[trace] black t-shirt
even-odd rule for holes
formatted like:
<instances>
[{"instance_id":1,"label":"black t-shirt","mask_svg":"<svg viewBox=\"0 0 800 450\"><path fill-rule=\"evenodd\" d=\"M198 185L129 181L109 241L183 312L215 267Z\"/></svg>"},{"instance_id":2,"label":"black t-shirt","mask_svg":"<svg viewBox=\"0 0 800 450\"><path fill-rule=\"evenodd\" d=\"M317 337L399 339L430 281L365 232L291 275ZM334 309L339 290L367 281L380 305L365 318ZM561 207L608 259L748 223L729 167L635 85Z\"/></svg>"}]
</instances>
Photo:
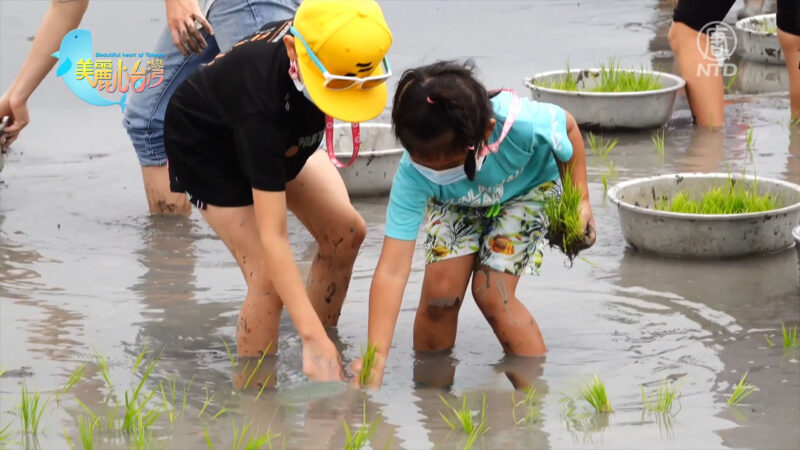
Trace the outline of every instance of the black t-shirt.
<instances>
[{"instance_id":1,"label":"black t-shirt","mask_svg":"<svg viewBox=\"0 0 800 450\"><path fill-rule=\"evenodd\" d=\"M222 206L238 206L252 203L251 188L269 191L283 191L286 183L296 177L309 157L316 151L324 135L325 115L296 88L288 74L289 61L282 38L292 23L288 21L265 25L260 32L236 44L231 50L200 69L181 84L171 98L165 116L165 143L173 191L186 192L206 203Z\"/></svg>"}]
</instances>

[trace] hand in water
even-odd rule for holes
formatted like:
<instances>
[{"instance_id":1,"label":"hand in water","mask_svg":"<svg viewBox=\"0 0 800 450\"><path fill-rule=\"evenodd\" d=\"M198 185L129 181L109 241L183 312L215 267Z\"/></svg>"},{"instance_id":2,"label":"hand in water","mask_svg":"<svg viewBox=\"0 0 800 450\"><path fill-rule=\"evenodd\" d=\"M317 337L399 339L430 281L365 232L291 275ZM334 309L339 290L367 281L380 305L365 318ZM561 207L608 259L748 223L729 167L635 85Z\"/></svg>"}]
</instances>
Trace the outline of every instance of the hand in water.
<instances>
[{"instance_id":1,"label":"hand in water","mask_svg":"<svg viewBox=\"0 0 800 450\"><path fill-rule=\"evenodd\" d=\"M321 339L311 340L303 342L303 373L312 381L341 381L344 379L342 371L340 357L333 343L326 336Z\"/></svg>"},{"instance_id":2,"label":"hand in water","mask_svg":"<svg viewBox=\"0 0 800 450\"><path fill-rule=\"evenodd\" d=\"M0 133L0 149L4 153L8 150L10 146L18 137L23 128L30 122L26 101L13 98L10 92L6 92L0 99L0 120L8 116L7 126Z\"/></svg>"},{"instance_id":3,"label":"hand in water","mask_svg":"<svg viewBox=\"0 0 800 450\"><path fill-rule=\"evenodd\" d=\"M356 388L365 387L378 389L381 387L384 374L386 361L384 356L377 352L376 351L374 363L369 375L369 380L366 385L362 385L360 381L360 374L363 366L363 362L362 358L358 358L351 363L351 367L354 375L354 379L352 383Z\"/></svg>"}]
</instances>

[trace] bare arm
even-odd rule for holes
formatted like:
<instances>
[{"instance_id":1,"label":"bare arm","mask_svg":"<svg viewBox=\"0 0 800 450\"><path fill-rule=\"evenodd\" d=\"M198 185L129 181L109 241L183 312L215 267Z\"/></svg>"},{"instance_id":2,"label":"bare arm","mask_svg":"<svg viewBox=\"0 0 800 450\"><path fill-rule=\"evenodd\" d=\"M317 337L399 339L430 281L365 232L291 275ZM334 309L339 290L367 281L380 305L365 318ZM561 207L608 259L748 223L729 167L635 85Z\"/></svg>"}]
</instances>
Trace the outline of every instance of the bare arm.
<instances>
[{"instance_id":1,"label":"bare arm","mask_svg":"<svg viewBox=\"0 0 800 450\"><path fill-rule=\"evenodd\" d=\"M403 296L410 272L413 254L415 246L415 241L405 241L386 237L376 271L372 283L370 291L368 337L369 343L377 347L377 372L371 384L378 387L381 383L385 362L390 349Z\"/></svg>"},{"instance_id":2,"label":"bare arm","mask_svg":"<svg viewBox=\"0 0 800 450\"><path fill-rule=\"evenodd\" d=\"M582 199L579 211L582 222L585 228L585 243L587 247L593 245L596 239L596 227L593 215L589 201L589 193L587 181L586 168L585 148L582 136L579 128L574 118L570 113L565 111L567 122L567 128L568 136L573 148L573 154L569 161L565 163L557 160L562 179L563 179L565 171L569 171L572 177L573 183L582 193Z\"/></svg>"},{"instance_id":3,"label":"bare arm","mask_svg":"<svg viewBox=\"0 0 800 450\"><path fill-rule=\"evenodd\" d=\"M339 356L333 344L328 337L308 297L289 244L286 218L287 212L285 192L267 192L253 189L253 194L256 219L262 243L266 251L266 271L273 275L272 280L274 287L287 310L303 342L304 371L309 378L315 380L342 380Z\"/></svg>"},{"instance_id":4,"label":"bare arm","mask_svg":"<svg viewBox=\"0 0 800 450\"><path fill-rule=\"evenodd\" d=\"M12 124L4 130L4 148L11 144L17 137L19 133L29 122L27 107L27 101L57 61L51 54L59 50L61 41L66 33L77 28L88 6L88 0L51 0L50 6L36 34L31 48L16 78L0 99L0 120L4 115L12 118Z\"/></svg>"}]
</instances>

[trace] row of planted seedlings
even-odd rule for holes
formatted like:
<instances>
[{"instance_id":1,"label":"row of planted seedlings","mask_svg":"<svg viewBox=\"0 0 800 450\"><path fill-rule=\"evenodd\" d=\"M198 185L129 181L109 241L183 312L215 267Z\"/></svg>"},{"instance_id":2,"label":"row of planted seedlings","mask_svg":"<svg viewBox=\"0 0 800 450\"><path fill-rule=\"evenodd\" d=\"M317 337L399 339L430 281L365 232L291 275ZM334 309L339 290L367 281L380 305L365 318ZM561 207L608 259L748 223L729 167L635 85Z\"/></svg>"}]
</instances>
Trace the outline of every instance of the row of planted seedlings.
<instances>
[{"instance_id":1,"label":"row of planted seedlings","mask_svg":"<svg viewBox=\"0 0 800 450\"><path fill-rule=\"evenodd\" d=\"M163 354L163 350L147 362L147 346L145 345L135 360L132 371L134 377L141 371L138 382L120 393L112 382L109 366L103 353L96 354L96 363L99 374L109 391L101 406L92 409L75 395L74 400L81 410L76 419L77 427L77 439L62 423L62 430L65 447L89 450L114 445L122 445L137 450L163 447L154 436L154 430L161 426L174 426L178 420L185 417L187 403L190 399L193 378L179 387L177 376L169 377L148 391L154 371ZM20 403L10 412L15 412L19 419L19 428L16 432L12 429L13 421L0 426L0 448L6 448L19 443L20 438L26 441L36 440L38 435L45 432L43 418L55 408L62 406L65 398L87 374L87 363L83 363L74 370L61 388L49 393L30 390L24 381L21 388ZM231 449L248 449L273 448L273 442L279 435L268 430L257 430L249 420L239 425L234 419L232 425L233 435ZM205 398L199 411L193 419L207 423L218 419L229 412L223 405L213 411L208 407L214 403L215 394L204 387ZM247 375L244 385L245 390L251 385L269 350L269 345L250 371L249 359L241 372ZM204 425L204 440L210 449L214 448L212 437ZM271 377L271 372L262 383L255 400L260 398ZM225 345L234 366L239 365L226 343ZM0 370L1 378L6 370Z\"/></svg>"},{"instance_id":2,"label":"row of planted seedlings","mask_svg":"<svg viewBox=\"0 0 800 450\"><path fill-rule=\"evenodd\" d=\"M157 447L152 430L162 417L172 426L185 415L193 379L179 388L177 377L168 378L166 383L160 381L157 387L147 394L144 389L162 356L161 352L146 364L146 345L136 358L132 371L135 375L141 366L142 374L136 386L125 390L121 396L115 392L106 358L100 353L96 358L100 375L111 392L105 399L102 412L93 410L75 396L75 400L85 413L77 416L80 449L94 449L99 432L113 441L121 442L134 449L147 449ZM13 421L0 428L0 449L16 444L16 437L35 437L43 430L41 420L53 403L60 405L62 400L86 375L87 362L74 370L62 387L45 399L39 391L30 391L23 382L19 405L15 408L19 419L19 430L15 434L11 429ZM459 405L440 396L445 410L440 414L446 426L465 434L464 448L469 449L489 430L486 419L487 404L484 394L480 411L474 412L469 408L467 396L463 397ZM614 411L603 382L595 375L590 382L580 389L580 397L590 406L581 413L577 412L573 399L567 397L564 414L570 422L580 421L592 414L608 414ZM240 424L232 420L232 449L249 449L272 448L279 434L254 428L251 420ZM648 392L641 386L643 412L671 415L674 401L678 399L683 382L676 385L670 380L663 380L655 391ZM527 387L518 400L516 392L511 394L511 415L514 426L531 425L540 418L536 388ZM361 423L352 427L343 418L346 450L357 450L365 447L378 427L379 419L368 421L365 403ZM376 347L369 345L362 352L362 368L358 376L359 383L364 387L372 381ZM747 380L746 372L735 386L727 402L731 407L737 405L758 389ZM204 388L205 399L195 419L210 421L216 420L228 412L223 405L214 414L206 412L216 396ZM781 324L783 349L796 349L800 344L796 326L789 328ZM268 353L269 345L251 370L247 361L241 372L247 376L243 388L249 388ZM204 425L203 436L208 448L214 450L214 438ZM77 446L63 425L64 442L72 449ZM261 384L255 400L261 397L272 376L271 372ZM225 343L232 365L240 364ZM776 345L768 336L764 335L770 348ZM287 443L283 435L282 448ZM1 377L6 370L0 370Z\"/></svg>"}]
</instances>

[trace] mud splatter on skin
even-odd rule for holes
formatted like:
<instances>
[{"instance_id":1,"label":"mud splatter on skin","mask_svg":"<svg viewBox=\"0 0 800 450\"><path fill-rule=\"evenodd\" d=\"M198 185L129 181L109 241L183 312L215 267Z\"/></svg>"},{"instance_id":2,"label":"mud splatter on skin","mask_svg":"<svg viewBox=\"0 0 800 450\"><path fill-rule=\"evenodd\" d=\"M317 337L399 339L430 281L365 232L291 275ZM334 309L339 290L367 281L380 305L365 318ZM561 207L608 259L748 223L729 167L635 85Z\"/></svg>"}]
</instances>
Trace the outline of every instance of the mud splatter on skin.
<instances>
[{"instance_id":1,"label":"mud splatter on skin","mask_svg":"<svg viewBox=\"0 0 800 450\"><path fill-rule=\"evenodd\" d=\"M461 300L459 296L455 296L454 298L448 297L433 299L429 300L429 307L439 307L443 308L456 307L460 306Z\"/></svg>"},{"instance_id":2,"label":"mud splatter on skin","mask_svg":"<svg viewBox=\"0 0 800 450\"><path fill-rule=\"evenodd\" d=\"M331 282L328 286L326 293L325 300L324 298L325 303L330 304L336 291L336 284L335 282Z\"/></svg>"},{"instance_id":3,"label":"mud splatter on skin","mask_svg":"<svg viewBox=\"0 0 800 450\"><path fill-rule=\"evenodd\" d=\"M503 300L503 303L506 310L508 310L509 298L507 290L505 283L501 278L496 284L497 284L497 289L500 295ZM487 279L488 281L488 276Z\"/></svg>"},{"instance_id":4,"label":"mud splatter on skin","mask_svg":"<svg viewBox=\"0 0 800 450\"><path fill-rule=\"evenodd\" d=\"M240 317L238 325L238 330L247 333L251 332L247 325L247 319L244 317Z\"/></svg>"}]
</instances>

